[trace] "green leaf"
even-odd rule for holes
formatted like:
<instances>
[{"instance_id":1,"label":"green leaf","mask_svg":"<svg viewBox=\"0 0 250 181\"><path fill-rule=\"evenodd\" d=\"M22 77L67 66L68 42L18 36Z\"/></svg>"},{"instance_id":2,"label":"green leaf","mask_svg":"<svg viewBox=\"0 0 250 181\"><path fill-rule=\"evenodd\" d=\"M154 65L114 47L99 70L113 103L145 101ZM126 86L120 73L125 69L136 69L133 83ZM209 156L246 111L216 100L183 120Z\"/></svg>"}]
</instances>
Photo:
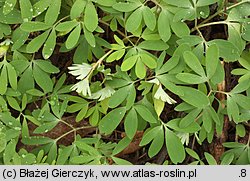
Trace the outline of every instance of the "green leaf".
<instances>
[{"instance_id":1,"label":"green leaf","mask_svg":"<svg viewBox=\"0 0 250 181\"><path fill-rule=\"evenodd\" d=\"M185 51L187 52L184 52L183 56L186 63L192 70L198 74L203 77L206 77L205 74L204 70L200 62L196 56L195 55L195 54L190 51Z\"/></svg>"},{"instance_id":2,"label":"green leaf","mask_svg":"<svg viewBox=\"0 0 250 181\"><path fill-rule=\"evenodd\" d=\"M213 156L210 154L206 152L204 154L207 161L209 165L217 165L217 163Z\"/></svg>"},{"instance_id":3,"label":"green leaf","mask_svg":"<svg viewBox=\"0 0 250 181\"><path fill-rule=\"evenodd\" d=\"M6 136L4 133L0 132L0 153L5 150L7 143L5 136Z\"/></svg>"},{"instance_id":4,"label":"green leaf","mask_svg":"<svg viewBox=\"0 0 250 181\"><path fill-rule=\"evenodd\" d=\"M64 165L69 158L70 154L71 154L73 149L73 145L68 146L63 148L62 149L59 153L58 158L56 164L57 165Z\"/></svg>"},{"instance_id":5,"label":"green leaf","mask_svg":"<svg viewBox=\"0 0 250 181\"><path fill-rule=\"evenodd\" d=\"M26 91L34 88L34 79L32 73L32 69L30 65L24 72L21 76L19 81L18 82L18 90L22 92L26 92Z\"/></svg>"},{"instance_id":6,"label":"green leaf","mask_svg":"<svg viewBox=\"0 0 250 181\"><path fill-rule=\"evenodd\" d=\"M21 128L20 119L16 119L9 114L7 113L0 113L0 120L7 126L15 129L15 131L17 131L21 130ZM7 101L10 102L15 98L13 98L11 97L11 101ZM9 136L7 133L6 136Z\"/></svg>"},{"instance_id":7,"label":"green leaf","mask_svg":"<svg viewBox=\"0 0 250 181\"><path fill-rule=\"evenodd\" d=\"M153 98L155 99L153 99L154 103L154 107L156 112L158 116L159 118L164 108L165 104L165 102L160 99Z\"/></svg>"},{"instance_id":8,"label":"green leaf","mask_svg":"<svg viewBox=\"0 0 250 181\"><path fill-rule=\"evenodd\" d=\"M43 91L47 93L47 92L51 92L53 88L53 84L52 81L47 73L46 73L36 65L35 65L33 69L33 75L36 82L43 90Z\"/></svg>"},{"instance_id":9,"label":"green leaf","mask_svg":"<svg viewBox=\"0 0 250 181\"><path fill-rule=\"evenodd\" d=\"M140 143L139 146L143 146L146 145L154 139L158 134L160 132L164 129L163 128L162 126L155 126L157 127L147 129L147 130L144 134Z\"/></svg>"},{"instance_id":10,"label":"green leaf","mask_svg":"<svg viewBox=\"0 0 250 181\"><path fill-rule=\"evenodd\" d=\"M48 36L50 31L48 30L46 31L40 35L30 41L26 48L27 53L33 53L38 52L38 51L40 48L44 43Z\"/></svg>"},{"instance_id":11,"label":"green leaf","mask_svg":"<svg viewBox=\"0 0 250 181\"><path fill-rule=\"evenodd\" d=\"M148 50L162 51L168 49L169 46L164 42L161 40L147 40L142 42L137 46L140 48Z\"/></svg>"},{"instance_id":12,"label":"green leaf","mask_svg":"<svg viewBox=\"0 0 250 181\"><path fill-rule=\"evenodd\" d=\"M234 154L232 153L229 153L225 154L225 155L222 159L220 164L223 165L231 165L229 164L233 161L234 157Z\"/></svg>"},{"instance_id":13,"label":"green leaf","mask_svg":"<svg viewBox=\"0 0 250 181\"><path fill-rule=\"evenodd\" d=\"M99 155L100 155L99 151L93 147L86 143L82 141L76 141L75 144L79 149L86 151L92 155L98 156Z\"/></svg>"},{"instance_id":14,"label":"green leaf","mask_svg":"<svg viewBox=\"0 0 250 181\"><path fill-rule=\"evenodd\" d=\"M149 148L148 153L149 157L151 158L157 154L158 153L159 153L162 148L162 147L164 143L164 130L162 129L158 131L157 134L157 135L153 140Z\"/></svg>"},{"instance_id":15,"label":"green leaf","mask_svg":"<svg viewBox=\"0 0 250 181\"><path fill-rule=\"evenodd\" d=\"M24 46L24 44L28 38L29 37L29 33L22 30L20 29L22 28L18 28L13 32L12 36L13 46L11 48L12 51L19 49L23 44Z\"/></svg>"},{"instance_id":16,"label":"green leaf","mask_svg":"<svg viewBox=\"0 0 250 181\"><path fill-rule=\"evenodd\" d=\"M40 0L33 5L33 10L34 10L33 14L35 17L39 15L47 9L51 3L51 0Z\"/></svg>"},{"instance_id":17,"label":"green leaf","mask_svg":"<svg viewBox=\"0 0 250 181\"><path fill-rule=\"evenodd\" d=\"M54 0L53 3L50 3L49 7L45 15L45 23L49 25L53 25L56 21L60 12L61 6L61 0Z\"/></svg>"},{"instance_id":18,"label":"green leaf","mask_svg":"<svg viewBox=\"0 0 250 181\"><path fill-rule=\"evenodd\" d=\"M128 161L127 160L116 157L111 157L114 162L118 165L131 165L133 164Z\"/></svg>"},{"instance_id":19,"label":"green leaf","mask_svg":"<svg viewBox=\"0 0 250 181\"><path fill-rule=\"evenodd\" d=\"M10 13L14 8L16 4L17 0L5 0L5 3L3 7L3 11L4 15L6 15Z\"/></svg>"},{"instance_id":20,"label":"green leaf","mask_svg":"<svg viewBox=\"0 0 250 181\"><path fill-rule=\"evenodd\" d=\"M176 66L179 62L180 57L178 56L173 56L169 59L168 60L165 64L164 62L163 66L158 70L157 71L158 76L160 74L161 74L165 73L169 71L175 67L176 67Z\"/></svg>"},{"instance_id":21,"label":"green leaf","mask_svg":"<svg viewBox=\"0 0 250 181\"><path fill-rule=\"evenodd\" d=\"M109 106L110 108L114 108L121 104L126 98L128 94L129 88L129 86L124 86L126 87L121 88L114 93L109 100Z\"/></svg>"},{"instance_id":22,"label":"green leaf","mask_svg":"<svg viewBox=\"0 0 250 181\"><path fill-rule=\"evenodd\" d=\"M192 6L192 5L189 0L178 1L174 0L163 0L168 4L173 5L178 7L182 7L191 8Z\"/></svg>"},{"instance_id":23,"label":"green leaf","mask_svg":"<svg viewBox=\"0 0 250 181\"><path fill-rule=\"evenodd\" d=\"M88 2L87 6L86 4L84 19L84 24L88 31L93 32L98 26L98 17L95 7L92 2Z\"/></svg>"},{"instance_id":24,"label":"green leaf","mask_svg":"<svg viewBox=\"0 0 250 181\"><path fill-rule=\"evenodd\" d=\"M31 89L25 92L33 96L37 96L40 97L44 95L44 93L36 89Z\"/></svg>"},{"instance_id":25,"label":"green leaf","mask_svg":"<svg viewBox=\"0 0 250 181\"><path fill-rule=\"evenodd\" d=\"M138 78L143 79L146 75L146 68L144 64L141 59L138 59L136 63L135 71L136 75Z\"/></svg>"},{"instance_id":26,"label":"green leaf","mask_svg":"<svg viewBox=\"0 0 250 181\"><path fill-rule=\"evenodd\" d=\"M55 142L53 142L49 150L47 158L46 163L51 164L55 161L56 161L57 155L57 143Z\"/></svg>"},{"instance_id":27,"label":"green leaf","mask_svg":"<svg viewBox=\"0 0 250 181\"><path fill-rule=\"evenodd\" d=\"M95 47L96 46L96 42L95 37L92 32L88 31L85 27L84 30L84 35L87 41L90 46Z\"/></svg>"},{"instance_id":28,"label":"green leaf","mask_svg":"<svg viewBox=\"0 0 250 181\"><path fill-rule=\"evenodd\" d=\"M174 129L176 131L186 133L194 133L200 130L201 128L197 122L193 122L188 126L184 128L180 128L179 126L181 119L179 118L175 118L177 119L174 119L170 121L166 124L169 128Z\"/></svg>"},{"instance_id":29,"label":"green leaf","mask_svg":"<svg viewBox=\"0 0 250 181\"><path fill-rule=\"evenodd\" d=\"M134 84L131 84L129 87L127 99L126 108L128 110L134 105L136 98L136 90L134 86Z\"/></svg>"},{"instance_id":30,"label":"green leaf","mask_svg":"<svg viewBox=\"0 0 250 181\"><path fill-rule=\"evenodd\" d=\"M121 70L123 71L127 71L131 69L135 64L136 63L139 56L137 55L133 55L135 56L132 56L124 60L121 66Z\"/></svg>"},{"instance_id":31,"label":"green leaf","mask_svg":"<svg viewBox=\"0 0 250 181\"><path fill-rule=\"evenodd\" d=\"M190 125L194 122L195 122L195 118L200 114L201 110L202 109L195 108L197 109L194 109L190 112L183 118L181 119L180 124L179 123L180 128L184 128L189 126Z\"/></svg>"},{"instance_id":32,"label":"green leaf","mask_svg":"<svg viewBox=\"0 0 250 181\"><path fill-rule=\"evenodd\" d=\"M97 126L99 121L100 116L99 115L99 110L96 108L92 115L89 117L89 122L91 126Z\"/></svg>"},{"instance_id":33,"label":"green leaf","mask_svg":"<svg viewBox=\"0 0 250 181\"><path fill-rule=\"evenodd\" d=\"M70 15L71 19L75 19L79 17L80 17L81 13L83 13L85 7L87 3L85 2L87 1L77 0L76 0L71 8L70 13Z\"/></svg>"},{"instance_id":34,"label":"green leaf","mask_svg":"<svg viewBox=\"0 0 250 181\"><path fill-rule=\"evenodd\" d=\"M22 19L25 21L27 20L30 21L32 20L33 12L33 8L31 3L30 0L19 0L21 12Z\"/></svg>"},{"instance_id":35,"label":"green leaf","mask_svg":"<svg viewBox=\"0 0 250 181\"><path fill-rule=\"evenodd\" d=\"M168 15L168 12L166 12L163 10L162 10L159 15L157 24L158 26L158 31L161 38L164 42L167 42L170 38L171 37L170 22Z\"/></svg>"},{"instance_id":36,"label":"green leaf","mask_svg":"<svg viewBox=\"0 0 250 181\"><path fill-rule=\"evenodd\" d=\"M6 97L9 104L12 108L18 111L21 111L21 109L18 103L15 98L8 96Z\"/></svg>"},{"instance_id":37,"label":"green leaf","mask_svg":"<svg viewBox=\"0 0 250 181\"><path fill-rule=\"evenodd\" d=\"M244 126L245 125L239 124L237 125L236 126L236 134L240 136L240 137L244 137L246 134L246 130Z\"/></svg>"},{"instance_id":38,"label":"green leaf","mask_svg":"<svg viewBox=\"0 0 250 181\"><path fill-rule=\"evenodd\" d=\"M151 56L147 54L140 54L141 59L144 64L148 67L152 69L156 68L157 67L157 63L155 59Z\"/></svg>"},{"instance_id":39,"label":"green leaf","mask_svg":"<svg viewBox=\"0 0 250 181\"><path fill-rule=\"evenodd\" d=\"M200 160L200 158L198 154L193 150L189 148L185 148L186 151L189 155L197 160Z\"/></svg>"},{"instance_id":40,"label":"green leaf","mask_svg":"<svg viewBox=\"0 0 250 181\"><path fill-rule=\"evenodd\" d=\"M248 110L250 109L250 97L242 95L243 94L233 94L232 97L235 102L240 106L245 109Z\"/></svg>"},{"instance_id":41,"label":"green leaf","mask_svg":"<svg viewBox=\"0 0 250 181\"><path fill-rule=\"evenodd\" d=\"M112 6L114 9L122 12L128 12L132 11L136 9L143 4L139 1L133 1L131 2L123 2L125 3L121 2L117 3Z\"/></svg>"},{"instance_id":42,"label":"green leaf","mask_svg":"<svg viewBox=\"0 0 250 181\"><path fill-rule=\"evenodd\" d=\"M52 30L45 43L42 51L42 56L43 54L44 59L48 59L53 53L54 49L56 45L56 34L55 29L52 29Z\"/></svg>"},{"instance_id":43,"label":"green leaf","mask_svg":"<svg viewBox=\"0 0 250 181\"><path fill-rule=\"evenodd\" d=\"M184 161L185 157L185 151L184 147L181 142L181 140L177 137L175 133L168 129L166 129L165 132L165 137L167 150L171 160L174 164L180 163Z\"/></svg>"},{"instance_id":44,"label":"green leaf","mask_svg":"<svg viewBox=\"0 0 250 181\"><path fill-rule=\"evenodd\" d=\"M210 5L215 3L219 1L217 0L198 0L197 4L195 5L198 7Z\"/></svg>"},{"instance_id":45,"label":"green leaf","mask_svg":"<svg viewBox=\"0 0 250 181\"><path fill-rule=\"evenodd\" d=\"M149 29L153 31L155 29L156 23L156 19L155 15L151 10L149 7L145 6L143 8L143 18L145 23Z\"/></svg>"},{"instance_id":46,"label":"green leaf","mask_svg":"<svg viewBox=\"0 0 250 181\"><path fill-rule=\"evenodd\" d=\"M143 9L139 8L137 9L129 16L125 25L127 31L132 32L136 31L139 27L141 25L142 17L142 10Z\"/></svg>"},{"instance_id":47,"label":"green leaf","mask_svg":"<svg viewBox=\"0 0 250 181\"><path fill-rule=\"evenodd\" d=\"M96 157L97 156L87 155L78 155L80 156L75 156L70 159L70 163L71 162L75 164L84 164L89 163L89 162L94 160Z\"/></svg>"},{"instance_id":48,"label":"green leaf","mask_svg":"<svg viewBox=\"0 0 250 181\"><path fill-rule=\"evenodd\" d=\"M135 109L138 114L146 121L150 123L156 123L157 121L152 114L148 109L146 106L141 105L138 105L134 106Z\"/></svg>"},{"instance_id":49,"label":"green leaf","mask_svg":"<svg viewBox=\"0 0 250 181\"><path fill-rule=\"evenodd\" d=\"M239 108L235 101L231 96L227 96L227 111L229 119L232 120L232 119L236 122L238 121L239 117Z\"/></svg>"},{"instance_id":50,"label":"green leaf","mask_svg":"<svg viewBox=\"0 0 250 181\"><path fill-rule=\"evenodd\" d=\"M125 49L121 49L121 50L116 51L111 54L110 55L106 60L106 62L108 62L109 63L115 61L113 60L118 60L122 58L125 53Z\"/></svg>"},{"instance_id":51,"label":"green leaf","mask_svg":"<svg viewBox=\"0 0 250 181\"><path fill-rule=\"evenodd\" d=\"M0 23L9 24L19 24L23 22L23 21L21 17L20 11L16 10L18 9L13 9L12 12L6 15L3 14L3 9L1 6L0 11Z\"/></svg>"},{"instance_id":52,"label":"green leaf","mask_svg":"<svg viewBox=\"0 0 250 181\"><path fill-rule=\"evenodd\" d=\"M134 136L137 130L138 125L138 121L137 114L134 108L132 108L128 113L126 116L124 123L125 132L129 139L133 139Z\"/></svg>"},{"instance_id":53,"label":"green leaf","mask_svg":"<svg viewBox=\"0 0 250 181\"><path fill-rule=\"evenodd\" d=\"M125 137L121 140L120 140L112 152L112 155L116 155L121 152L130 144L132 140L130 139L126 136L127 137Z\"/></svg>"},{"instance_id":54,"label":"green leaf","mask_svg":"<svg viewBox=\"0 0 250 181\"><path fill-rule=\"evenodd\" d=\"M211 44L207 50L206 55L206 69L207 77L210 78L215 74L217 67L220 61L219 58L219 50L216 44L213 44L212 46Z\"/></svg>"},{"instance_id":55,"label":"green leaf","mask_svg":"<svg viewBox=\"0 0 250 181\"><path fill-rule=\"evenodd\" d=\"M215 44L218 46L219 50L219 56L223 58L227 62L232 62L237 60L240 56L239 50L238 49L235 45L230 42L226 40L220 39L216 39L211 41L210 42L209 40L208 45Z\"/></svg>"},{"instance_id":56,"label":"green leaf","mask_svg":"<svg viewBox=\"0 0 250 181\"><path fill-rule=\"evenodd\" d=\"M212 129L213 123L212 125L213 121L212 118L210 114L210 112L208 112L205 108L203 111L202 119L203 125L206 131L206 132L210 133Z\"/></svg>"},{"instance_id":57,"label":"green leaf","mask_svg":"<svg viewBox=\"0 0 250 181\"><path fill-rule=\"evenodd\" d=\"M111 134L119 124L121 120L122 120L126 112L126 108L124 107L120 107L122 108L117 108L108 113L107 115L103 117L101 121L99 123L99 129L101 133L107 134Z\"/></svg>"},{"instance_id":58,"label":"green leaf","mask_svg":"<svg viewBox=\"0 0 250 181\"><path fill-rule=\"evenodd\" d=\"M79 24L77 21L64 21L66 22L59 23L55 28L56 31L65 32L69 32L70 31Z\"/></svg>"},{"instance_id":59,"label":"green leaf","mask_svg":"<svg viewBox=\"0 0 250 181\"><path fill-rule=\"evenodd\" d=\"M17 89L17 76L16 71L12 65L8 63L6 66L7 67L8 77L9 82L12 88L15 90Z\"/></svg>"},{"instance_id":60,"label":"green leaf","mask_svg":"<svg viewBox=\"0 0 250 181\"><path fill-rule=\"evenodd\" d=\"M0 94L2 95L6 93L7 89L7 83L8 85L7 78L7 67L5 66L3 66L0 76Z\"/></svg>"},{"instance_id":61,"label":"green leaf","mask_svg":"<svg viewBox=\"0 0 250 181\"><path fill-rule=\"evenodd\" d=\"M176 75L176 78L186 83L191 84L200 84L206 82L207 79L205 77L201 77L201 76L190 73L180 73Z\"/></svg>"},{"instance_id":62,"label":"green leaf","mask_svg":"<svg viewBox=\"0 0 250 181\"><path fill-rule=\"evenodd\" d=\"M50 143L54 142L54 140L50 138L46 137L34 136L36 137L22 138L22 143L26 144L27 145L41 145Z\"/></svg>"},{"instance_id":63,"label":"green leaf","mask_svg":"<svg viewBox=\"0 0 250 181\"><path fill-rule=\"evenodd\" d=\"M55 121L51 122L45 123L42 124L33 131L33 133L37 134L46 133L51 130L57 125L59 121Z\"/></svg>"},{"instance_id":64,"label":"green leaf","mask_svg":"<svg viewBox=\"0 0 250 181\"><path fill-rule=\"evenodd\" d=\"M66 48L68 49L72 49L77 43L79 39L81 31L81 27L80 23L79 23L70 34L67 39L65 43Z\"/></svg>"},{"instance_id":65,"label":"green leaf","mask_svg":"<svg viewBox=\"0 0 250 181\"><path fill-rule=\"evenodd\" d=\"M108 7L114 5L116 2L116 0L108 0L110 1L102 0L97 0L97 3L101 5L102 6L107 6Z\"/></svg>"},{"instance_id":66,"label":"green leaf","mask_svg":"<svg viewBox=\"0 0 250 181\"><path fill-rule=\"evenodd\" d=\"M32 32L46 30L52 27L51 26L51 25L41 22L37 21L33 21L29 22L25 22L22 24L21 24L20 28L24 31L28 32Z\"/></svg>"},{"instance_id":67,"label":"green leaf","mask_svg":"<svg viewBox=\"0 0 250 181\"><path fill-rule=\"evenodd\" d=\"M35 60L34 63L41 69L45 72L50 73L54 73L52 74L59 73L60 70L49 61L43 60Z\"/></svg>"},{"instance_id":68,"label":"green leaf","mask_svg":"<svg viewBox=\"0 0 250 181\"><path fill-rule=\"evenodd\" d=\"M180 90L183 91L184 95L179 97L182 99L189 104L190 104L198 108L203 108L209 105L210 103L210 102L207 96L202 92L196 89L189 87L179 87ZM195 100L193 96L195 95Z\"/></svg>"},{"instance_id":69,"label":"green leaf","mask_svg":"<svg viewBox=\"0 0 250 181\"><path fill-rule=\"evenodd\" d=\"M181 38L182 37L186 36L190 34L190 30L186 23L182 22L172 22L171 25L171 27L173 31L177 36Z\"/></svg>"}]
</instances>

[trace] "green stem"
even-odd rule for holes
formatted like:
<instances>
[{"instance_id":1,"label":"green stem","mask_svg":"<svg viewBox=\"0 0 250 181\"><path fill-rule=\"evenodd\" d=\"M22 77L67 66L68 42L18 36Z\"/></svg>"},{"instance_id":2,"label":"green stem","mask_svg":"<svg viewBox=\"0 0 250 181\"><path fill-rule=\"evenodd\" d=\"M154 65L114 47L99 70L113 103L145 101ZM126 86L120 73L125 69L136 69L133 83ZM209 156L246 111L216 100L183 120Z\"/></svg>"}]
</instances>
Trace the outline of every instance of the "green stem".
<instances>
[{"instance_id":1,"label":"green stem","mask_svg":"<svg viewBox=\"0 0 250 181\"><path fill-rule=\"evenodd\" d=\"M199 31L199 27L200 28L213 25L224 24L230 24L230 22L223 21L220 21L216 22L212 22L204 24L200 24L191 29L191 33L195 31L195 30Z\"/></svg>"},{"instance_id":2,"label":"green stem","mask_svg":"<svg viewBox=\"0 0 250 181\"><path fill-rule=\"evenodd\" d=\"M93 72L103 61L107 56L113 52L113 50L111 50L109 51L100 58L93 66L90 72L89 73L86 78L89 79Z\"/></svg>"},{"instance_id":3,"label":"green stem","mask_svg":"<svg viewBox=\"0 0 250 181\"><path fill-rule=\"evenodd\" d=\"M63 134L57 138L56 137L55 142L59 141L61 139L71 133L75 132L75 136L76 134L76 133L78 130L85 129L93 128L93 126L85 126L81 127L75 128Z\"/></svg>"}]
</instances>

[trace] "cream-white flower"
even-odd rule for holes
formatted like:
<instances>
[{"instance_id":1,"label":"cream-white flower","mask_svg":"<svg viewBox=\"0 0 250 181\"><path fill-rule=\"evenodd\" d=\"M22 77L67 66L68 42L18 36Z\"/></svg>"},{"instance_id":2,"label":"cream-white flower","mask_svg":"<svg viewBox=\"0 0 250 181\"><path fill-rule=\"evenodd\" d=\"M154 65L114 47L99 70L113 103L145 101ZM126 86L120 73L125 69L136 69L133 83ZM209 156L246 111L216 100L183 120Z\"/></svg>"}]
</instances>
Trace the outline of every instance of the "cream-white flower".
<instances>
[{"instance_id":1,"label":"cream-white flower","mask_svg":"<svg viewBox=\"0 0 250 181\"><path fill-rule=\"evenodd\" d=\"M163 102L167 102L169 104L173 104L177 102L169 96L163 89L161 85L160 85L156 92L154 96L155 99L159 99L163 101Z\"/></svg>"},{"instance_id":2,"label":"cream-white flower","mask_svg":"<svg viewBox=\"0 0 250 181\"><path fill-rule=\"evenodd\" d=\"M82 80L77 83L71 87L71 89L76 91L76 92L80 94L80 92L83 96L87 96L87 95L91 96L91 93L89 85L89 80L87 79L83 79L85 80Z\"/></svg>"},{"instance_id":3,"label":"cream-white flower","mask_svg":"<svg viewBox=\"0 0 250 181\"><path fill-rule=\"evenodd\" d=\"M81 80L86 78L86 77L90 72L92 68L92 66L86 63L81 63L83 64L74 64L71 66L67 68L72 71L69 71L69 73L77 77L76 78L76 79Z\"/></svg>"},{"instance_id":4,"label":"cream-white flower","mask_svg":"<svg viewBox=\"0 0 250 181\"><path fill-rule=\"evenodd\" d=\"M92 94L93 95L88 98L93 99L99 99L97 100L101 101L107 98L112 96L114 94L115 90L112 88L108 86L104 88Z\"/></svg>"}]
</instances>

